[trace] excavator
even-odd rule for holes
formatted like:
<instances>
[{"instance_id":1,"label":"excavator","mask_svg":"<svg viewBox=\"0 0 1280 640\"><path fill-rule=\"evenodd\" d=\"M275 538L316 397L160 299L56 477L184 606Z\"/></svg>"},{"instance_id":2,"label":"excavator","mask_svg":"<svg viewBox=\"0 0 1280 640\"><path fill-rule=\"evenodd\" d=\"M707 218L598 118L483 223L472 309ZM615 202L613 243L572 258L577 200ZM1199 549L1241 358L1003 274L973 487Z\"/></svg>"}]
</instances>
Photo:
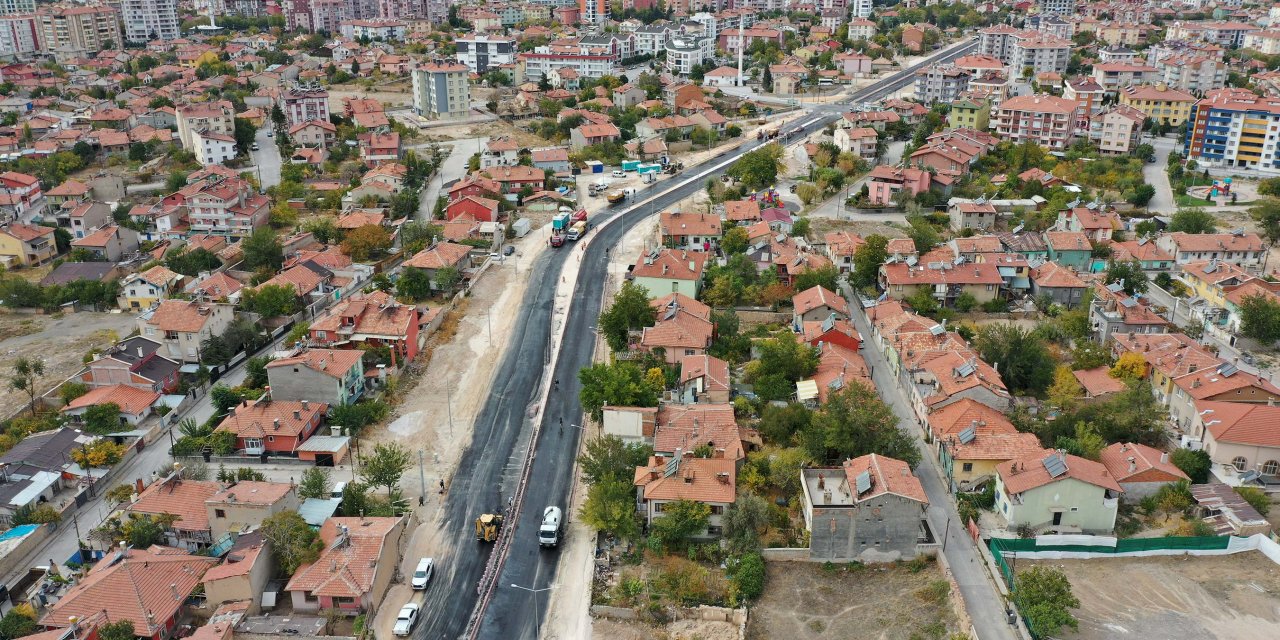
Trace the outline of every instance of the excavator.
<instances>
[{"instance_id":1,"label":"excavator","mask_svg":"<svg viewBox=\"0 0 1280 640\"><path fill-rule=\"evenodd\" d=\"M497 538L503 523L503 516L495 514L483 514L475 520L476 536L476 541L490 542L494 542Z\"/></svg>"}]
</instances>

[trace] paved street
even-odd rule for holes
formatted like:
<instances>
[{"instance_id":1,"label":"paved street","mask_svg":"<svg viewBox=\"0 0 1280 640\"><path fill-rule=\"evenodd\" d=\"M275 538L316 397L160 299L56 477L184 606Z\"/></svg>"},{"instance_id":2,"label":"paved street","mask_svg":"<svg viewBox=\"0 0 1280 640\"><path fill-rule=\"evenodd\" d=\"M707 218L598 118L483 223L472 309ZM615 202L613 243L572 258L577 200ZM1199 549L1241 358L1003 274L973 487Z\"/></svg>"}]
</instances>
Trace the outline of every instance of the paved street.
<instances>
[{"instance_id":1,"label":"paved street","mask_svg":"<svg viewBox=\"0 0 1280 640\"><path fill-rule=\"evenodd\" d=\"M280 181L281 159L279 149L273 137L268 137L267 133L273 130L273 124L269 121L256 131L255 142L260 146L258 151L249 151L254 165L246 167L246 171L252 172L259 178L261 187L265 188L278 185Z\"/></svg>"},{"instance_id":2,"label":"paved street","mask_svg":"<svg viewBox=\"0 0 1280 640\"><path fill-rule=\"evenodd\" d=\"M481 150L481 146L488 138L466 138L451 142L452 148L448 156L436 173L424 187L420 197L418 219L424 221L430 220L437 199L441 192L443 185L462 178L466 173L468 158ZM409 147L423 154L430 145L423 144Z\"/></svg>"},{"instance_id":3,"label":"paved street","mask_svg":"<svg viewBox=\"0 0 1280 640\"><path fill-rule=\"evenodd\" d=\"M843 292L852 305L855 327L867 339L866 346L861 352L872 370L874 383L882 399L891 406L900 419L899 426L914 437L925 461L914 471L920 479L929 500L928 517L935 533L946 531L945 555L964 598L966 607L981 640L1013 640L1019 636L1006 624L1002 597L991 580L980 552L959 523L955 502L943 483L940 470L929 446L924 442L905 394L891 374L887 361L871 339L872 330L856 296L846 285Z\"/></svg>"},{"instance_id":4,"label":"paved street","mask_svg":"<svg viewBox=\"0 0 1280 640\"><path fill-rule=\"evenodd\" d=\"M1149 140L1155 150L1156 161L1152 163L1146 163L1143 168L1145 182L1155 187L1155 194L1148 204L1147 209L1153 213L1166 214L1172 214L1177 209L1166 169L1169 154L1175 150L1176 139L1162 137Z\"/></svg>"}]
</instances>

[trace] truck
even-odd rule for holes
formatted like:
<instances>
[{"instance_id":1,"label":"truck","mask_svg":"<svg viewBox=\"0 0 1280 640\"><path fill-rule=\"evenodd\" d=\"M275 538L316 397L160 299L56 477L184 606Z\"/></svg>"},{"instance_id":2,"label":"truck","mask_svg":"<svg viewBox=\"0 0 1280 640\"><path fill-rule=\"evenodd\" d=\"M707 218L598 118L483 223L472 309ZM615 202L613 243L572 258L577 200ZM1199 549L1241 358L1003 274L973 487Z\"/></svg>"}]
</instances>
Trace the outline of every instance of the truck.
<instances>
[{"instance_id":1,"label":"truck","mask_svg":"<svg viewBox=\"0 0 1280 640\"><path fill-rule=\"evenodd\" d=\"M622 191L614 191L609 193L607 197L608 203L612 205L622 203L625 199L625 193Z\"/></svg>"},{"instance_id":2,"label":"truck","mask_svg":"<svg viewBox=\"0 0 1280 640\"><path fill-rule=\"evenodd\" d=\"M656 164L642 164L638 166L637 170L640 175L644 175L652 173L657 173L661 171L662 165Z\"/></svg>"},{"instance_id":3,"label":"truck","mask_svg":"<svg viewBox=\"0 0 1280 640\"><path fill-rule=\"evenodd\" d=\"M496 514L483 514L475 520L476 540L486 542L494 542L497 538L503 522L503 516Z\"/></svg>"},{"instance_id":4,"label":"truck","mask_svg":"<svg viewBox=\"0 0 1280 640\"><path fill-rule=\"evenodd\" d=\"M563 232L570 224L569 222L570 214L562 212L552 218L552 230L558 232Z\"/></svg>"},{"instance_id":5,"label":"truck","mask_svg":"<svg viewBox=\"0 0 1280 640\"><path fill-rule=\"evenodd\" d=\"M567 240L571 241L575 241L584 236L587 230L587 223L584 221L579 221L570 228L566 236Z\"/></svg>"},{"instance_id":6,"label":"truck","mask_svg":"<svg viewBox=\"0 0 1280 640\"><path fill-rule=\"evenodd\" d=\"M547 547L554 547L558 545L560 535L562 526L562 512L560 508L556 506L549 506L544 509L543 516L538 535L540 546Z\"/></svg>"},{"instance_id":7,"label":"truck","mask_svg":"<svg viewBox=\"0 0 1280 640\"><path fill-rule=\"evenodd\" d=\"M563 246L565 242L565 235L561 233L554 233L550 236L549 243L551 247L556 248Z\"/></svg>"},{"instance_id":8,"label":"truck","mask_svg":"<svg viewBox=\"0 0 1280 640\"><path fill-rule=\"evenodd\" d=\"M656 182L656 173L650 172L648 173L642 173L642 183L647 184L651 184Z\"/></svg>"}]
</instances>

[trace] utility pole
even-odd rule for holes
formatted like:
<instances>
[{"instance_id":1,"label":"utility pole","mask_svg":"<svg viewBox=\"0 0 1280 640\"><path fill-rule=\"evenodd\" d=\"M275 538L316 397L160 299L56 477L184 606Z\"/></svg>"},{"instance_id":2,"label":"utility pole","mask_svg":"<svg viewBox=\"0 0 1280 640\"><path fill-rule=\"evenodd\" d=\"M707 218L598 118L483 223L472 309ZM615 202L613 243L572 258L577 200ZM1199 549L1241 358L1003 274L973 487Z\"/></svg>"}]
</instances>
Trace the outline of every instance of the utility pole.
<instances>
[{"instance_id":1,"label":"utility pole","mask_svg":"<svg viewBox=\"0 0 1280 640\"><path fill-rule=\"evenodd\" d=\"M418 450L420 481L421 490L420 505L421 505L425 499L425 483L424 460L424 452L421 448Z\"/></svg>"},{"instance_id":2,"label":"utility pole","mask_svg":"<svg viewBox=\"0 0 1280 640\"><path fill-rule=\"evenodd\" d=\"M447 404L446 404L448 416L448 421L451 438L453 434L453 425L451 407L451 386L447 379L446 381Z\"/></svg>"},{"instance_id":3,"label":"utility pole","mask_svg":"<svg viewBox=\"0 0 1280 640\"><path fill-rule=\"evenodd\" d=\"M511 587L532 593L535 600L535 631L534 636L535 640L539 637L541 627L540 616L540 612L538 604L538 594L542 592L550 591L552 587L548 587L539 589L525 587L512 583Z\"/></svg>"}]
</instances>

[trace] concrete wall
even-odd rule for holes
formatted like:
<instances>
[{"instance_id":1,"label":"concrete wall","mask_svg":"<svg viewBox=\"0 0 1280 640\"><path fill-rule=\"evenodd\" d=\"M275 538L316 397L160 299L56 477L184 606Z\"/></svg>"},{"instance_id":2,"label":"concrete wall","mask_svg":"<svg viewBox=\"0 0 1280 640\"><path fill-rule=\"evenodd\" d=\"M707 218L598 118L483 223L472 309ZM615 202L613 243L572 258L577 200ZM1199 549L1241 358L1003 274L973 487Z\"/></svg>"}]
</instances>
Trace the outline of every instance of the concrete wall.
<instances>
[{"instance_id":1,"label":"concrete wall","mask_svg":"<svg viewBox=\"0 0 1280 640\"><path fill-rule=\"evenodd\" d=\"M898 496L886 494L852 507L846 506L831 507L817 506L812 507L810 535L810 559L817 561L887 561L915 557L923 514L921 503Z\"/></svg>"},{"instance_id":2,"label":"concrete wall","mask_svg":"<svg viewBox=\"0 0 1280 640\"><path fill-rule=\"evenodd\" d=\"M1159 491L1161 487L1165 486L1169 482L1130 482L1126 483L1119 483L1124 492L1122 497L1126 503L1135 503L1145 497L1153 495Z\"/></svg>"}]
</instances>

